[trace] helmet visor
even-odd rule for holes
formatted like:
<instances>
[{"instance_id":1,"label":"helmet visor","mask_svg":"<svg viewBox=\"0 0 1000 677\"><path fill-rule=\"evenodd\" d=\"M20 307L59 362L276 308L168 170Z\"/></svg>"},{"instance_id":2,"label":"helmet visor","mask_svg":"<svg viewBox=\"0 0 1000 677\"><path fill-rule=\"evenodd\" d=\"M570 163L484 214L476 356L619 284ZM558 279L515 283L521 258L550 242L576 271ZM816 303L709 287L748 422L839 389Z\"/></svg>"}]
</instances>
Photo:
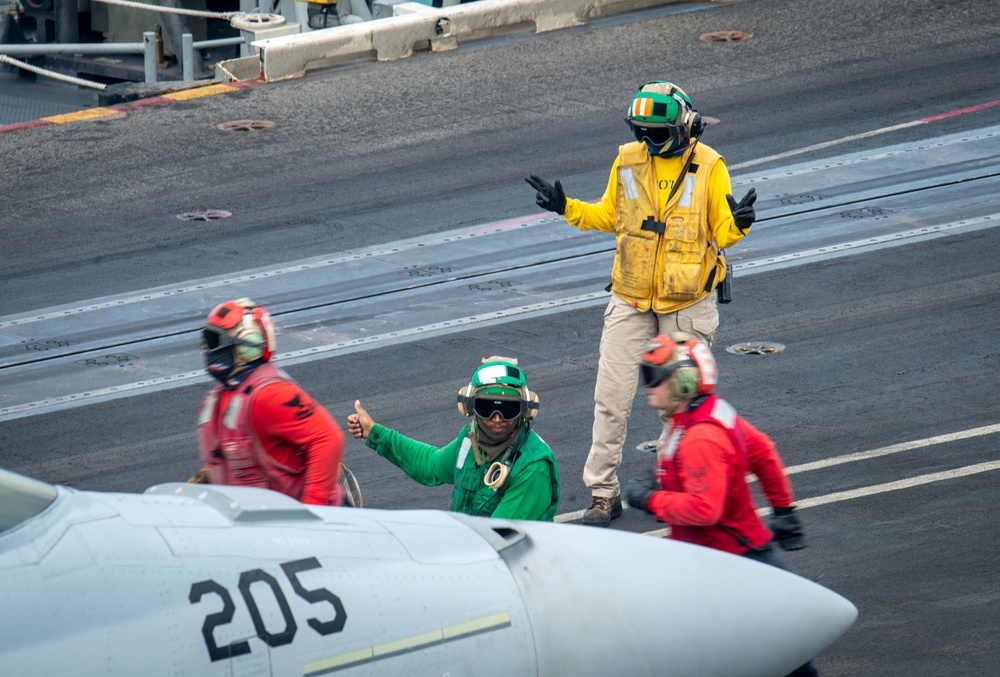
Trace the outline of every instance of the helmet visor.
<instances>
[{"instance_id":1,"label":"helmet visor","mask_svg":"<svg viewBox=\"0 0 1000 677\"><path fill-rule=\"evenodd\" d=\"M206 371L214 378L224 384L237 371L235 349L233 346L224 346L211 350L205 350L203 354Z\"/></svg>"},{"instance_id":2,"label":"helmet visor","mask_svg":"<svg viewBox=\"0 0 1000 677\"><path fill-rule=\"evenodd\" d=\"M202 337L202 349L208 352L215 352L219 350L239 345L255 345L243 340L238 339L232 336L227 332L210 325L203 328Z\"/></svg>"},{"instance_id":3,"label":"helmet visor","mask_svg":"<svg viewBox=\"0 0 1000 677\"><path fill-rule=\"evenodd\" d=\"M473 410L477 417L484 419L489 419L498 413L503 420L508 421L513 420L522 415L523 409L523 402L519 399L503 399L488 397L477 397L473 399Z\"/></svg>"}]
</instances>

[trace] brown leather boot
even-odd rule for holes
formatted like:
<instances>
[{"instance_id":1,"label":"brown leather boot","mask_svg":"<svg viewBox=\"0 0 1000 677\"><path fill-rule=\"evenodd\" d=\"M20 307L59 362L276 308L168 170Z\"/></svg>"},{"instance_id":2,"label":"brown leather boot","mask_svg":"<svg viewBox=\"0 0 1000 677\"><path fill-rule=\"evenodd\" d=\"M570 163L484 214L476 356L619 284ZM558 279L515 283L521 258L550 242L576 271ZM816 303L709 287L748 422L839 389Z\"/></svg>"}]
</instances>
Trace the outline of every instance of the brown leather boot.
<instances>
[{"instance_id":1,"label":"brown leather boot","mask_svg":"<svg viewBox=\"0 0 1000 677\"><path fill-rule=\"evenodd\" d=\"M582 519L582 524L592 526L607 527L612 520L621 516L623 509L620 495L612 498L594 496L588 509L584 513Z\"/></svg>"}]
</instances>

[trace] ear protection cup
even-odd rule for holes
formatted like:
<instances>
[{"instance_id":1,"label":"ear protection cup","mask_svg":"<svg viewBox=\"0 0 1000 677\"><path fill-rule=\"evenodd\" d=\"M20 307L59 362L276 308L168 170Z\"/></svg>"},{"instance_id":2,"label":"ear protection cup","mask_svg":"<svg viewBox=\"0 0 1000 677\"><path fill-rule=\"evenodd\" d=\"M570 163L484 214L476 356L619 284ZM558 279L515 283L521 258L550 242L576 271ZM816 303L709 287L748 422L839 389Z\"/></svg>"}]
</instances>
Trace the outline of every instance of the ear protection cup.
<instances>
[{"instance_id":1,"label":"ear protection cup","mask_svg":"<svg viewBox=\"0 0 1000 677\"><path fill-rule=\"evenodd\" d=\"M687 125L688 131L688 136L692 138L696 138L701 136L705 129L705 124L701 116L696 112L691 112L691 122Z\"/></svg>"},{"instance_id":2,"label":"ear protection cup","mask_svg":"<svg viewBox=\"0 0 1000 677\"><path fill-rule=\"evenodd\" d=\"M268 346L267 338L263 332L268 330L270 318L262 308L256 307L247 308L248 312L242 316L238 330L235 335L236 339L243 342L236 347L236 356L244 362L249 362L263 358Z\"/></svg>"},{"instance_id":3,"label":"ear protection cup","mask_svg":"<svg viewBox=\"0 0 1000 677\"><path fill-rule=\"evenodd\" d=\"M261 354L259 357L266 361L270 361L276 346L276 336L277 332L270 314L264 307L254 306L252 312L253 317L264 333L261 335L258 331L259 341L261 348ZM257 342L257 340L248 338L247 340Z\"/></svg>"},{"instance_id":4,"label":"ear protection cup","mask_svg":"<svg viewBox=\"0 0 1000 677\"><path fill-rule=\"evenodd\" d=\"M526 407L523 416L524 420L529 420L534 419L538 412L539 406L539 402L537 394L529 390L525 387L524 392Z\"/></svg>"},{"instance_id":5,"label":"ear protection cup","mask_svg":"<svg viewBox=\"0 0 1000 677\"><path fill-rule=\"evenodd\" d=\"M697 393L699 388L699 376L697 367L680 367L675 372L670 382L674 392L677 396L686 399L694 397Z\"/></svg>"},{"instance_id":6,"label":"ear protection cup","mask_svg":"<svg viewBox=\"0 0 1000 677\"><path fill-rule=\"evenodd\" d=\"M684 344L689 356L696 366L697 392L705 395L713 393L718 383L718 373L717 364L709 348L703 341L691 340Z\"/></svg>"},{"instance_id":7,"label":"ear protection cup","mask_svg":"<svg viewBox=\"0 0 1000 677\"><path fill-rule=\"evenodd\" d=\"M703 133L705 126L704 122L700 114L686 103L683 98L676 94L672 94L673 98L677 101L683 112L683 116L677 121L684 130L685 135L689 138L695 138L699 136Z\"/></svg>"},{"instance_id":8,"label":"ear protection cup","mask_svg":"<svg viewBox=\"0 0 1000 677\"><path fill-rule=\"evenodd\" d=\"M698 134L703 130L703 124L701 118L684 92L672 84L668 95L678 103L680 115L677 120L678 125L684 130L685 135L689 138Z\"/></svg>"},{"instance_id":9,"label":"ear protection cup","mask_svg":"<svg viewBox=\"0 0 1000 677\"><path fill-rule=\"evenodd\" d=\"M469 385L459 390L457 401L457 406L459 411L463 416L470 417L473 415L472 402L471 403L473 387L471 383Z\"/></svg>"},{"instance_id":10,"label":"ear protection cup","mask_svg":"<svg viewBox=\"0 0 1000 677\"><path fill-rule=\"evenodd\" d=\"M238 357L247 362L250 362L261 358L265 352L266 344L264 335L260 331L254 330L243 332L237 338L253 345L237 345L236 350Z\"/></svg>"},{"instance_id":11,"label":"ear protection cup","mask_svg":"<svg viewBox=\"0 0 1000 677\"><path fill-rule=\"evenodd\" d=\"M495 491L504 485L509 477L510 471L510 466L505 463L495 461L488 469L484 479L484 483L493 490Z\"/></svg>"}]
</instances>

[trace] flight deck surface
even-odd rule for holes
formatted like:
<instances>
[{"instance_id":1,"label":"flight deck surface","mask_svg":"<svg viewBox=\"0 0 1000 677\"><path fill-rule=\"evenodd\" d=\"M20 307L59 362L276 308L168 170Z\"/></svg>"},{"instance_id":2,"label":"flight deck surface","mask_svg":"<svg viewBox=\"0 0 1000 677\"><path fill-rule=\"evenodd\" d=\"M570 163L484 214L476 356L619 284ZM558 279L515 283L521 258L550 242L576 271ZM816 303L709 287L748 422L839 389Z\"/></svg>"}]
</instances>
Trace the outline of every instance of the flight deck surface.
<instances>
[{"instance_id":1,"label":"flight deck surface","mask_svg":"<svg viewBox=\"0 0 1000 677\"><path fill-rule=\"evenodd\" d=\"M573 229L558 216L550 214L476 226L352 251L339 252L271 267L0 317L0 420L207 380L200 361L198 330L205 316L219 301L248 295L271 310L281 333L280 364L292 364L461 331L506 321L606 303L615 244L612 234ZM737 198L753 185L759 194L753 236L727 253L734 266L737 295L740 275L1000 225L1000 126L733 177Z\"/></svg>"}]
</instances>

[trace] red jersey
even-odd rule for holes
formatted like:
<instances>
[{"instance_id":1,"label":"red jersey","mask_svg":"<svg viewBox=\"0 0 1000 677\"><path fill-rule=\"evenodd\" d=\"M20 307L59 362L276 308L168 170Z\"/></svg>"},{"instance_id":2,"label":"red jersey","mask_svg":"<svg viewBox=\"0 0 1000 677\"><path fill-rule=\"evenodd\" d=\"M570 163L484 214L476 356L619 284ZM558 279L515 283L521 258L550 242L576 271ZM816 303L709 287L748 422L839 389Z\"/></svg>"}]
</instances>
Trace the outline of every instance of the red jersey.
<instances>
[{"instance_id":1,"label":"red jersey","mask_svg":"<svg viewBox=\"0 0 1000 677\"><path fill-rule=\"evenodd\" d=\"M213 483L268 487L288 494L304 503L322 505L340 505L342 498L338 480L344 441L344 433L327 411L294 382L280 377L272 365L264 364L247 381L233 389L215 388L206 398L200 418L199 434L203 455ZM233 401L237 395L250 401L248 429L243 432L243 401ZM220 440L236 440L226 445L236 447L225 457L218 449ZM268 458L255 458L260 452L266 453ZM252 387L258 378L262 384L256 389ZM239 442L247 437L253 438L245 443Z\"/></svg>"},{"instance_id":2,"label":"red jersey","mask_svg":"<svg viewBox=\"0 0 1000 677\"><path fill-rule=\"evenodd\" d=\"M769 504L774 507L791 507L794 503L794 496L781 459L772 440L765 434L741 417L738 417L737 422L747 446L748 469L757 479Z\"/></svg>"},{"instance_id":3,"label":"red jersey","mask_svg":"<svg viewBox=\"0 0 1000 677\"><path fill-rule=\"evenodd\" d=\"M751 492L746 480L750 451L742 432L749 431L758 455L767 446L754 433L764 435L741 420L727 402L711 395L696 409L673 416L660 439L658 454L661 491L653 493L646 508L658 518L671 526L671 538L737 554L764 546L773 536L757 516ZM766 476L773 467L762 471Z\"/></svg>"}]
</instances>

